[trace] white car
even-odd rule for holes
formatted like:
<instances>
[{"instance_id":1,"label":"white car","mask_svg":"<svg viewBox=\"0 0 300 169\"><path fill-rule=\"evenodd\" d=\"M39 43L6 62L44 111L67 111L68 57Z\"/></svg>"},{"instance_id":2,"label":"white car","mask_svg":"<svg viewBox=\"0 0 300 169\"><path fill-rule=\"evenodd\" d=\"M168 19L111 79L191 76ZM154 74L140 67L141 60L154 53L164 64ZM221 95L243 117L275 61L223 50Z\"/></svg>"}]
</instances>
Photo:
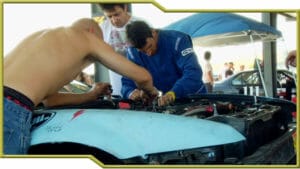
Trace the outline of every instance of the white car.
<instances>
[{"instance_id":1,"label":"white car","mask_svg":"<svg viewBox=\"0 0 300 169\"><path fill-rule=\"evenodd\" d=\"M117 99L112 101L105 100L86 103L81 105L60 107L36 110L33 120L32 139L29 154L91 154L105 164L284 164L295 163L295 150L293 144L293 136L296 130L296 126L292 118L291 113L296 110L296 105L285 100L237 95L214 95L199 95L176 101L174 105L159 107L152 105L147 106L128 100Z\"/></svg>"}]
</instances>

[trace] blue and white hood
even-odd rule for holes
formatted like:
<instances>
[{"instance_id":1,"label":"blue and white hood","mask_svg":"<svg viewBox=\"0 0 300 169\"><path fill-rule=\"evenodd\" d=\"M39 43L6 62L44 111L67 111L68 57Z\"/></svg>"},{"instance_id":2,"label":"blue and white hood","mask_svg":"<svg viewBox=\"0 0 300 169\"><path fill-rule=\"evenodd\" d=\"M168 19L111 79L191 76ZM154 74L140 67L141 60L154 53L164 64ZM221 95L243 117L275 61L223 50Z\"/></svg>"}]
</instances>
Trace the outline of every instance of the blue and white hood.
<instances>
[{"instance_id":1,"label":"blue and white hood","mask_svg":"<svg viewBox=\"0 0 300 169\"><path fill-rule=\"evenodd\" d=\"M62 109L58 110L50 110L36 111L39 115L34 118L32 136L31 146L46 143L58 143L69 142L82 144L98 148L120 159L125 159L138 156L144 157L149 154L189 149L228 144L242 141L246 138L232 127L228 125L212 121L189 117L143 111L139 111L115 109Z\"/></svg>"}]
</instances>

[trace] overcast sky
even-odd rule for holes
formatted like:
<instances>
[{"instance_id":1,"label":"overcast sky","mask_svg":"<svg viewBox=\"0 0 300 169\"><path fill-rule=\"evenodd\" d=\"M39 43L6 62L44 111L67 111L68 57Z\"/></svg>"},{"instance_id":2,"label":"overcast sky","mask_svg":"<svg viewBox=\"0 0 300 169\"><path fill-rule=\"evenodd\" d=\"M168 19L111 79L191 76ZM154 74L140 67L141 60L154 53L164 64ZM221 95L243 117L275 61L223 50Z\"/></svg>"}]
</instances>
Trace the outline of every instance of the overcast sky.
<instances>
[{"instance_id":1,"label":"overcast sky","mask_svg":"<svg viewBox=\"0 0 300 169\"><path fill-rule=\"evenodd\" d=\"M78 18L85 17L91 17L91 5L87 3L74 4L70 3L66 4L60 3L59 4L51 3L36 4L32 3L25 3L19 4L15 3L3 4L3 10L4 16L3 16L4 56L26 36L27 36L31 33L41 29L65 25L68 25ZM152 4L133 4L132 8L134 15L146 20L150 25L156 28L161 28L175 21L193 14L186 12L182 13L166 12L162 11ZM287 50L296 49L296 35L295 37L296 27L295 23L290 22L279 25L278 29L279 29L283 32L285 39L285 45ZM220 66L227 60L234 60L238 57L249 54L249 52L243 52L249 49L241 48L236 48L235 51L241 53L232 54L228 51L233 51L228 48L226 51L217 50L214 52L218 58L213 57L211 61L218 62L219 68L215 68L220 70ZM238 13L259 21L261 20L261 15L258 13ZM197 49L197 53L200 61L202 62L202 56L205 49ZM218 56L221 53L222 57Z\"/></svg>"}]
</instances>

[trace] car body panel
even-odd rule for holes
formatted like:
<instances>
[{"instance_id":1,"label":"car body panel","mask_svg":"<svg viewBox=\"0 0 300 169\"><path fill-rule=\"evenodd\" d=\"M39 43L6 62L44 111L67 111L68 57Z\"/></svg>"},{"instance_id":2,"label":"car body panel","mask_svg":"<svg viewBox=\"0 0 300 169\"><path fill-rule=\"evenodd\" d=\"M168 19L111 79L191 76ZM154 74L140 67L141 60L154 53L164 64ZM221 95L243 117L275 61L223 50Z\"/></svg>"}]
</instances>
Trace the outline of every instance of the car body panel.
<instances>
[{"instance_id":1,"label":"car body panel","mask_svg":"<svg viewBox=\"0 0 300 169\"><path fill-rule=\"evenodd\" d=\"M213 89L214 94L215 93L222 94L243 94L243 87L252 87L255 89L256 86L260 87L259 88L259 95L262 96L264 95L263 87L262 85L261 78L260 78L258 70L247 70L245 71L239 72L229 77L228 78L218 82L215 82ZM295 84L294 79L292 73L287 70L277 70L277 88L281 88L285 87L285 84L287 80L293 81L291 82Z\"/></svg>"},{"instance_id":2,"label":"car body panel","mask_svg":"<svg viewBox=\"0 0 300 169\"><path fill-rule=\"evenodd\" d=\"M245 140L244 136L230 126L225 124L206 120L167 114L140 111L124 110L115 110L105 109L101 110L93 109L88 109L84 110L78 109L67 109L63 110L48 110L47 112L51 114L55 113L50 120L32 130L32 138L31 145L60 142L73 142L96 147L113 155L120 159L124 159L136 156L144 156L148 154L203 147L232 143Z\"/></svg>"}]
</instances>

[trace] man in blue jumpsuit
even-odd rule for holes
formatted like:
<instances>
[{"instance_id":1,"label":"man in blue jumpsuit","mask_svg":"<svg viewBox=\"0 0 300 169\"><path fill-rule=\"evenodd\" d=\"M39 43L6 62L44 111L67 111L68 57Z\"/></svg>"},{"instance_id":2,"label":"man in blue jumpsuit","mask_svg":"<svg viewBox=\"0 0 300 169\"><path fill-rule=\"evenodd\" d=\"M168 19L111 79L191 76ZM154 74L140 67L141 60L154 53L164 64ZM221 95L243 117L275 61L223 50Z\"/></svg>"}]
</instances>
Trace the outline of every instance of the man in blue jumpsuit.
<instances>
[{"instance_id":1,"label":"man in blue jumpsuit","mask_svg":"<svg viewBox=\"0 0 300 169\"><path fill-rule=\"evenodd\" d=\"M169 30L159 30L153 29L143 21L136 21L126 25L126 34L132 46L128 48L127 54L127 58L137 64L147 69L152 75L154 86L159 90L163 92L163 96L158 101L161 106L167 105L174 102L175 98L184 98L191 94L207 93L204 83L202 80L202 70L198 62L196 54L194 52L192 42L189 35L177 31ZM139 100L144 99L142 93L136 87L133 81L124 77L122 79L122 90L121 90L123 97L135 100Z\"/></svg>"}]
</instances>

